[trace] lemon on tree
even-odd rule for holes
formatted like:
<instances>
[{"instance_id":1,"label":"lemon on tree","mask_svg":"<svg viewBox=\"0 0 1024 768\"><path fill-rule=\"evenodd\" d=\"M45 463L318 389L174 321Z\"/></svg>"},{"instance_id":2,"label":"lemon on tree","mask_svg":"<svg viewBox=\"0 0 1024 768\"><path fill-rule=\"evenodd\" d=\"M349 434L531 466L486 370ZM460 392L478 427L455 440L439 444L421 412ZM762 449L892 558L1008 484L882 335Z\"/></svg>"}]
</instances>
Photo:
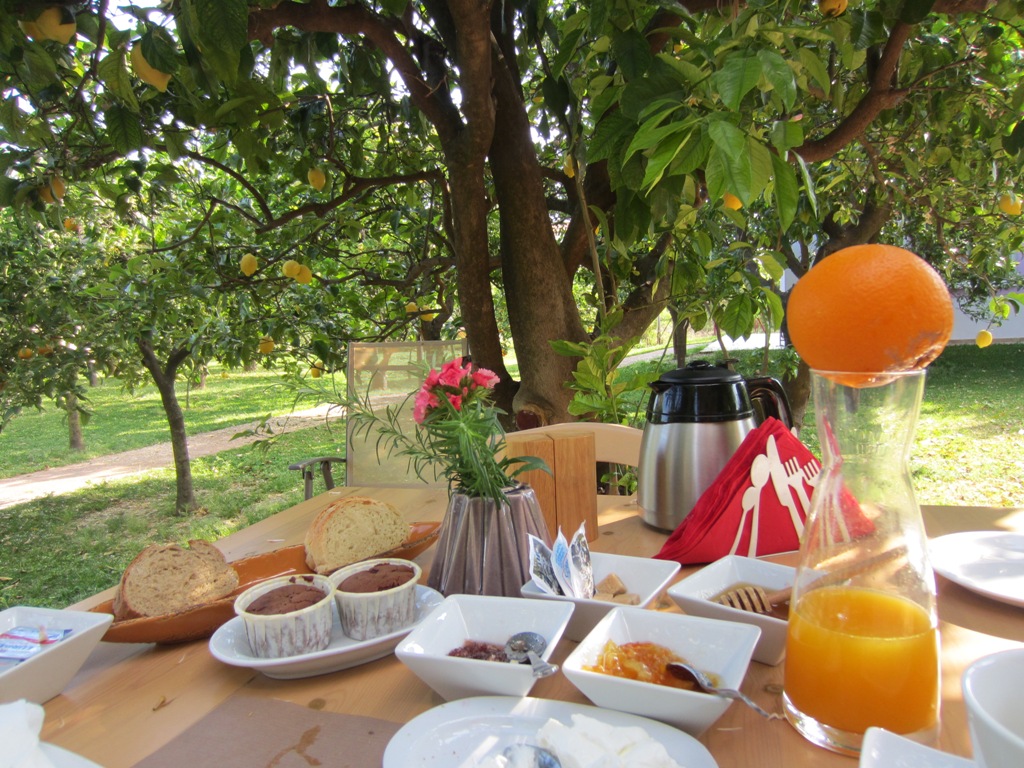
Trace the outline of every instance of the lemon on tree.
<instances>
[{"instance_id":1,"label":"lemon on tree","mask_svg":"<svg viewBox=\"0 0 1024 768\"><path fill-rule=\"evenodd\" d=\"M18 22L19 26L26 35L37 41L51 40L66 45L74 38L77 32L77 25L73 14L69 9L58 6L50 6L42 11L35 20L23 20Z\"/></svg>"},{"instance_id":2,"label":"lemon on tree","mask_svg":"<svg viewBox=\"0 0 1024 768\"><path fill-rule=\"evenodd\" d=\"M309 284L312 280L313 275L311 270L306 264L301 265L298 273L295 277L296 282L303 284Z\"/></svg>"},{"instance_id":3,"label":"lemon on tree","mask_svg":"<svg viewBox=\"0 0 1024 768\"><path fill-rule=\"evenodd\" d=\"M300 271L301 267L298 261L291 259L284 262L281 267L281 271L284 276L290 278L296 278Z\"/></svg>"},{"instance_id":4,"label":"lemon on tree","mask_svg":"<svg viewBox=\"0 0 1024 768\"><path fill-rule=\"evenodd\" d=\"M310 367L310 374L312 378L320 378L323 374L325 370L325 367L322 361L317 361Z\"/></svg>"},{"instance_id":5,"label":"lemon on tree","mask_svg":"<svg viewBox=\"0 0 1024 768\"><path fill-rule=\"evenodd\" d=\"M258 262L255 256L250 253L246 253L241 259L239 264L241 272L246 276L250 276L256 272L258 268Z\"/></svg>"},{"instance_id":6,"label":"lemon on tree","mask_svg":"<svg viewBox=\"0 0 1024 768\"><path fill-rule=\"evenodd\" d=\"M993 343L993 335L990 330L984 329L979 331L976 337L976 345L980 348L985 348L989 346Z\"/></svg>"},{"instance_id":7,"label":"lemon on tree","mask_svg":"<svg viewBox=\"0 0 1024 768\"><path fill-rule=\"evenodd\" d=\"M414 302L409 301L406 305L405 310L407 314L413 314L418 313L419 309L418 305Z\"/></svg>"},{"instance_id":8,"label":"lemon on tree","mask_svg":"<svg viewBox=\"0 0 1024 768\"><path fill-rule=\"evenodd\" d=\"M1013 216L1017 216L1021 214L1024 201L1016 196L1013 192L1002 193L999 199L998 204L1000 211L1007 215Z\"/></svg>"},{"instance_id":9,"label":"lemon on tree","mask_svg":"<svg viewBox=\"0 0 1024 768\"><path fill-rule=\"evenodd\" d=\"M148 62L142 51L141 41L133 45L130 56L131 64L134 72L142 81L162 92L166 92L169 83L172 78L171 74L157 69Z\"/></svg>"},{"instance_id":10,"label":"lemon on tree","mask_svg":"<svg viewBox=\"0 0 1024 768\"><path fill-rule=\"evenodd\" d=\"M266 355L272 353L275 347L275 340L270 336L263 336L258 346L258 353Z\"/></svg>"},{"instance_id":11,"label":"lemon on tree","mask_svg":"<svg viewBox=\"0 0 1024 768\"><path fill-rule=\"evenodd\" d=\"M318 191L322 190L326 183L326 174L319 168L313 167L307 173L307 180L312 187Z\"/></svg>"}]
</instances>

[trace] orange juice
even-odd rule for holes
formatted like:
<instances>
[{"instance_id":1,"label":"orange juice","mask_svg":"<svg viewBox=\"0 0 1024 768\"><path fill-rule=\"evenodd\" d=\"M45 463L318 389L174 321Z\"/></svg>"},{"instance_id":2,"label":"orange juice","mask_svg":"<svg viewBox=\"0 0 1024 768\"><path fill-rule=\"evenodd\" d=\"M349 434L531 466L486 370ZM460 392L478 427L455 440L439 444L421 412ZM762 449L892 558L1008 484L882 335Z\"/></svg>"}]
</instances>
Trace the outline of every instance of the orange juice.
<instances>
[{"instance_id":1,"label":"orange juice","mask_svg":"<svg viewBox=\"0 0 1024 768\"><path fill-rule=\"evenodd\" d=\"M867 589L843 586L814 589L800 598L789 619L785 672L785 693L794 708L821 724L860 735L870 726L879 726L897 733L909 734L934 726L938 716L938 632L924 609L907 598Z\"/></svg>"}]
</instances>

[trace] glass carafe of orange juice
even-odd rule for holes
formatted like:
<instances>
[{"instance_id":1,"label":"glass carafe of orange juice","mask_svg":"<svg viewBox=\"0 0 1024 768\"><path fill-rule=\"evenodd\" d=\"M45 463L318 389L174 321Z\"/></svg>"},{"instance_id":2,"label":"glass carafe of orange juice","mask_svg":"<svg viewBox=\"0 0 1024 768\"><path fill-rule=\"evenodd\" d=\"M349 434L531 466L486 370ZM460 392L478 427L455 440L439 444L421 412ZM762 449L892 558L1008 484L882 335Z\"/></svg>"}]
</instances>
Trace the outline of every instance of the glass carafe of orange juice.
<instances>
[{"instance_id":1,"label":"glass carafe of orange juice","mask_svg":"<svg viewBox=\"0 0 1024 768\"><path fill-rule=\"evenodd\" d=\"M937 738L939 717L939 647L934 578L927 556L927 539L909 475L908 458L924 385L924 371L886 374L850 374L814 371L812 377L814 403L824 466L814 493L802 541L790 613L785 666L784 707L787 718L809 741L844 754L858 755L864 731L874 725L930 744Z\"/></svg>"}]
</instances>

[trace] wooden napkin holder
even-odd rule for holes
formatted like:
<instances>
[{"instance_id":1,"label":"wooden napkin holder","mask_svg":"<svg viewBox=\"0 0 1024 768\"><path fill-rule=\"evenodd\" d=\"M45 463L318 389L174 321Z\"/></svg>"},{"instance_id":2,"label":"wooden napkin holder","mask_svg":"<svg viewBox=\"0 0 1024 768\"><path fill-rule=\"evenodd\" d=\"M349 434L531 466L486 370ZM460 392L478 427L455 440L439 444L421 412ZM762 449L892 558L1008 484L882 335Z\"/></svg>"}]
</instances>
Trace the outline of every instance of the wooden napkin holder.
<instances>
[{"instance_id":1,"label":"wooden napkin holder","mask_svg":"<svg viewBox=\"0 0 1024 768\"><path fill-rule=\"evenodd\" d=\"M529 484L533 488L552 539L556 536L559 528L568 539L585 521L587 541L594 541L598 535L597 510L597 473L594 434L585 430L573 431L567 430L549 433L540 428L516 433L509 433L506 438L506 456L531 456L541 458L552 472L533 470L521 473L516 479Z\"/></svg>"}]
</instances>

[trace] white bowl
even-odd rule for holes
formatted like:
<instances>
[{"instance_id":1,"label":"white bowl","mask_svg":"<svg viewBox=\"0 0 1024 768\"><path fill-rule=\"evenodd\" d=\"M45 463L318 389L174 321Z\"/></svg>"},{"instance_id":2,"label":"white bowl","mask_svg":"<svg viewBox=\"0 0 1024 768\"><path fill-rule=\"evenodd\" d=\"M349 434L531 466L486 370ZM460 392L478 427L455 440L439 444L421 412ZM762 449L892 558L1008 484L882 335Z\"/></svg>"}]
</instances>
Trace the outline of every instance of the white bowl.
<instances>
[{"instance_id":1,"label":"white bowl","mask_svg":"<svg viewBox=\"0 0 1024 768\"><path fill-rule=\"evenodd\" d=\"M775 617L729 607L710 600L728 588L740 583L762 586L769 591L791 587L795 579L796 568L753 558L731 555L722 558L674 584L667 591L668 595L686 614L749 624L760 628L761 636L753 654L753 660L770 665L778 665L784 657L788 622Z\"/></svg>"},{"instance_id":2,"label":"white bowl","mask_svg":"<svg viewBox=\"0 0 1024 768\"><path fill-rule=\"evenodd\" d=\"M594 665L609 639L619 645L632 642L649 642L664 646L699 669L716 676L722 687L740 689L761 630L751 625L628 607L617 607L608 613L569 656L563 666L563 673L594 705L649 717L677 727L696 737L713 724L729 707L731 700L704 693L629 679L584 669Z\"/></svg>"},{"instance_id":3,"label":"white bowl","mask_svg":"<svg viewBox=\"0 0 1024 768\"><path fill-rule=\"evenodd\" d=\"M250 588L237 597L234 604L235 613L242 618L246 636L254 655L259 658L284 658L322 650L330 644L333 619L331 607L333 602L334 586L327 577L317 574L300 574L269 579ZM313 604L298 610L280 614L250 614L246 608L263 595L286 585L303 583L323 591L324 597Z\"/></svg>"},{"instance_id":4,"label":"white bowl","mask_svg":"<svg viewBox=\"0 0 1024 768\"><path fill-rule=\"evenodd\" d=\"M0 704L24 698L40 705L62 692L100 641L113 619L111 614L19 606L15 606L0 612L0 633L22 626L41 627L48 629L73 629L72 633L58 642L45 648L31 657L0 673Z\"/></svg>"},{"instance_id":5,"label":"white bowl","mask_svg":"<svg viewBox=\"0 0 1024 768\"><path fill-rule=\"evenodd\" d=\"M628 590L639 597L638 607L646 607L657 597L681 567L678 562L651 558L592 552L591 557L595 585L611 574L617 574ZM521 587L521 596L534 599L569 602L576 606L565 633L566 639L578 641L585 637L602 618L619 603L601 600L569 597L562 595L554 596L541 591L531 580Z\"/></svg>"},{"instance_id":6,"label":"white bowl","mask_svg":"<svg viewBox=\"0 0 1024 768\"><path fill-rule=\"evenodd\" d=\"M536 632L547 640L547 646L540 656L547 661L563 634L574 606L566 602L535 602L513 597L466 595L450 595L419 624L396 648L396 656L412 671L446 700L481 695L526 696L535 682L530 665L453 657L448 654L470 640L503 645L512 634L524 631Z\"/></svg>"},{"instance_id":7,"label":"white bowl","mask_svg":"<svg viewBox=\"0 0 1024 768\"><path fill-rule=\"evenodd\" d=\"M380 558L355 563L335 571L329 578L336 591L334 595L343 632L352 639L363 641L390 634L411 625L416 619L416 586L420 579L422 571L419 565L412 561L396 558ZM410 567L413 573L409 580L393 588L374 592L353 592L343 591L340 585L349 577L383 564L391 564Z\"/></svg>"},{"instance_id":8,"label":"white bowl","mask_svg":"<svg viewBox=\"0 0 1024 768\"><path fill-rule=\"evenodd\" d=\"M962 675L962 691L967 710L975 763L981 768L1021 768L1024 764L1024 709L1021 705L1021 690L1024 686L1024 648L1004 651L983 657L970 665Z\"/></svg>"}]
</instances>

